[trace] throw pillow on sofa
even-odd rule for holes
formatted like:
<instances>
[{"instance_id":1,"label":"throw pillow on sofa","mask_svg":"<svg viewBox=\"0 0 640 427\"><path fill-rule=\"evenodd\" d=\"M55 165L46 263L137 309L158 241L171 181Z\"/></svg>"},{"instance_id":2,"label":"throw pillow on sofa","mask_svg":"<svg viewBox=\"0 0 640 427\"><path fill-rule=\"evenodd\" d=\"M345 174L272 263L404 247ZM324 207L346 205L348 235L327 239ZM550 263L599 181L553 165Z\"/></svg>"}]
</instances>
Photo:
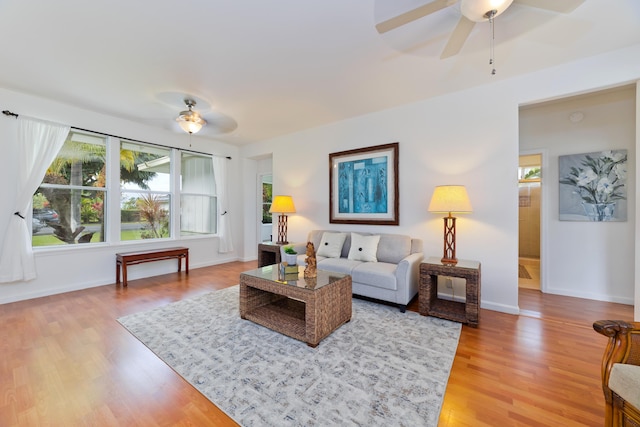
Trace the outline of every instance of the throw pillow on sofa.
<instances>
[{"instance_id":1,"label":"throw pillow on sofa","mask_svg":"<svg viewBox=\"0 0 640 427\"><path fill-rule=\"evenodd\" d=\"M377 262L377 250L380 238L379 235L366 236L355 233L351 233L351 246L349 251L348 258L350 260L369 262Z\"/></svg>"},{"instance_id":2,"label":"throw pillow on sofa","mask_svg":"<svg viewBox=\"0 0 640 427\"><path fill-rule=\"evenodd\" d=\"M339 258L341 255L342 248L346 239L346 233L336 233L324 232L319 247L316 251L316 255L325 257L330 258Z\"/></svg>"}]
</instances>

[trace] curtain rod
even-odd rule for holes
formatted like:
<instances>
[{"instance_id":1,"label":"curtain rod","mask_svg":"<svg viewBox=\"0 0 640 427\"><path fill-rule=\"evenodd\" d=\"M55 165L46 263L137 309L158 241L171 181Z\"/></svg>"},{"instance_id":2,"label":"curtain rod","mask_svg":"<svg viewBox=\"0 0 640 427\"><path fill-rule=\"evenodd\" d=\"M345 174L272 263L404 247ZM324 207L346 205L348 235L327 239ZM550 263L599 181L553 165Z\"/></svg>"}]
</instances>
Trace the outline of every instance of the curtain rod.
<instances>
[{"instance_id":1,"label":"curtain rod","mask_svg":"<svg viewBox=\"0 0 640 427\"><path fill-rule=\"evenodd\" d=\"M86 129L77 127L71 126L71 130L72 129L80 131L89 132L105 136L117 138L123 140L140 143L161 147L166 148L173 148L197 154L210 155L220 157L224 157L229 160L233 159L229 156L224 156L216 155L209 153L200 152L192 150L188 150L180 148L168 146L163 145L139 140L128 138L115 135ZM6 116L11 116L17 118L19 115L8 110L3 110L2 113Z\"/></svg>"}]
</instances>

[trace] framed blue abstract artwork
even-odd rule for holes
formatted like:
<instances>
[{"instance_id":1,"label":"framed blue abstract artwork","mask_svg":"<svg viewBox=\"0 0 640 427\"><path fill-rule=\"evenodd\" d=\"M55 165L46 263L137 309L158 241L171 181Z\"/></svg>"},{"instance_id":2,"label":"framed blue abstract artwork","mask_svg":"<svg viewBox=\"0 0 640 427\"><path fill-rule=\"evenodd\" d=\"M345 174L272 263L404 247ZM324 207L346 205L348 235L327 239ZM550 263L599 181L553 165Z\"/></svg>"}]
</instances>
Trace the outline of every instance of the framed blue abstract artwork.
<instances>
[{"instance_id":1,"label":"framed blue abstract artwork","mask_svg":"<svg viewBox=\"0 0 640 427\"><path fill-rule=\"evenodd\" d=\"M330 223L367 224L376 225L399 225L399 201L398 162L399 142L333 153L329 154L330 218Z\"/></svg>"}]
</instances>

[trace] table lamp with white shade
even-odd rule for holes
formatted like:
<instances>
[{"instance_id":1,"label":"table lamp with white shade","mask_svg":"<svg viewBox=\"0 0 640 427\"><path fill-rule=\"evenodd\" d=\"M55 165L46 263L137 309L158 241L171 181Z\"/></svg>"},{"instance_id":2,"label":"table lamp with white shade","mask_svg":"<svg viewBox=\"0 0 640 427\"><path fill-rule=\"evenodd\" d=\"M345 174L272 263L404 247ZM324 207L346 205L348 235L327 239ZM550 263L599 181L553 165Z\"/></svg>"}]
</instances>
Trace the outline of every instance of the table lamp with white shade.
<instances>
[{"instance_id":1,"label":"table lamp with white shade","mask_svg":"<svg viewBox=\"0 0 640 427\"><path fill-rule=\"evenodd\" d=\"M452 213L471 213L472 209L470 201L465 187L461 185L444 185L440 186L436 186L429 205L428 211L436 213L447 213L448 215L443 218L444 222L444 254L441 263L455 265L458 261L456 257L456 237L455 228L456 218L452 216Z\"/></svg>"},{"instance_id":2,"label":"table lamp with white shade","mask_svg":"<svg viewBox=\"0 0 640 427\"><path fill-rule=\"evenodd\" d=\"M296 209L291 196L287 195L276 195L273 199L270 209L270 213L279 213L278 224L278 239L277 244L287 244L287 213L295 213Z\"/></svg>"}]
</instances>

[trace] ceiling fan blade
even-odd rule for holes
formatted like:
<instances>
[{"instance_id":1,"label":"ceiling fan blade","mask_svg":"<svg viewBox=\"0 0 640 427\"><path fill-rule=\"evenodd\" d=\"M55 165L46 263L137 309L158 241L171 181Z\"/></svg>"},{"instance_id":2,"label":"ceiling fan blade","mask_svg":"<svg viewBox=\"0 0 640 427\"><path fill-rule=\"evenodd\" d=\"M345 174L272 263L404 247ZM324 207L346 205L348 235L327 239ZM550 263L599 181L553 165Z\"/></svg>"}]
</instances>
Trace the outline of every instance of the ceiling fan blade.
<instances>
[{"instance_id":1,"label":"ceiling fan blade","mask_svg":"<svg viewBox=\"0 0 640 427\"><path fill-rule=\"evenodd\" d=\"M560 13L570 13L582 4L583 4L585 0L564 0L560 1L556 0L514 0L514 2L520 4L532 7L537 8L548 10Z\"/></svg>"},{"instance_id":2,"label":"ceiling fan blade","mask_svg":"<svg viewBox=\"0 0 640 427\"><path fill-rule=\"evenodd\" d=\"M442 59L444 59L456 55L461 49L475 25L475 22L471 21L462 15L456 27L452 33L440 57Z\"/></svg>"},{"instance_id":3,"label":"ceiling fan blade","mask_svg":"<svg viewBox=\"0 0 640 427\"><path fill-rule=\"evenodd\" d=\"M434 1L382 22L376 25L376 30L381 34L389 31L438 11L454 4L459 0L434 0Z\"/></svg>"}]
</instances>

